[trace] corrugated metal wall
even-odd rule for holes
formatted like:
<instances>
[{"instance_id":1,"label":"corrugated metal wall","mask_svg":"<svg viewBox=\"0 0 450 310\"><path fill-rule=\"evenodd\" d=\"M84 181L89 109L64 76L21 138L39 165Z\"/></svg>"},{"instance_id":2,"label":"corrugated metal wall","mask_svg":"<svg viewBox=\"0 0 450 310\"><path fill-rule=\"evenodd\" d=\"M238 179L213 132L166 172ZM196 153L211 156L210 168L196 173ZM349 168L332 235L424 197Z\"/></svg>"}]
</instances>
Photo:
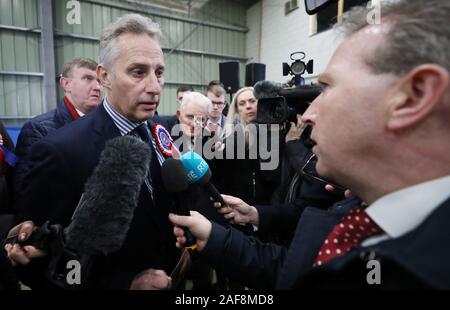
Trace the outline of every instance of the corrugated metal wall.
<instances>
[{"instance_id":1,"label":"corrugated metal wall","mask_svg":"<svg viewBox=\"0 0 450 310\"><path fill-rule=\"evenodd\" d=\"M0 29L0 116L7 116L11 117L22 116L27 116L41 113L42 109L42 79L40 75L41 69L40 36L39 32L27 32L19 30L39 29L39 10L37 1L15 0L0 0L0 24L10 26L18 27L18 29L12 30Z\"/></svg>"},{"instance_id":2,"label":"corrugated metal wall","mask_svg":"<svg viewBox=\"0 0 450 310\"><path fill-rule=\"evenodd\" d=\"M223 0L211 0L199 10L193 11L191 18L186 15L144 5L139 2L121 1L87 0L79 1L81 5L81 23L71 25L65 20L69 9L66 7L68 0L53 0L53 8L55 39L55 62L57 74L61 73L63 62L75 57L89 57L97 60L98 38L102 29L121 15L136 12L147 15L160 24L166 38L164 45L166 67L165 78L166 82L159 110L160 114L173 114L176 108L176 90L180 84L192 84L196 90L204 91L204 86L211 80L219 78L219 62L237 59L241 61L241 80L243 80L245 57L245 9L239 3ZM42 101L42 75L40 45L39 0L0 0L0 118L10 124L21 124L28 117L44 112L44 105ZM18 72L36 73L31 76L19 76ZM58 89L58 97L62 96L61 89ZM39 30L32 33L31 29ZM18 117L24 120L12 119Z\"/></svg>"}]
</instances>

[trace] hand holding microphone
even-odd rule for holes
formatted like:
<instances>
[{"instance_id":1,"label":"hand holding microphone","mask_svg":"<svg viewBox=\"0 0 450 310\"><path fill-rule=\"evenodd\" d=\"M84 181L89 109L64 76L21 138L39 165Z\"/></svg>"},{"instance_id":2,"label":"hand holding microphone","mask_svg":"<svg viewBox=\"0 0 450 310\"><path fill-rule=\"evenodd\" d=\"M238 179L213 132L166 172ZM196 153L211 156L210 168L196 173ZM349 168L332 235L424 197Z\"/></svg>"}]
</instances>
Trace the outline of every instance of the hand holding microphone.
<instances>
[{"instance_id":1,"label":"hand holding microphone","mask_svg":"<svg viewBox=\"0 0 450 310\"><path fill-rule=\"evenodd\" d=\"M79 260L84 272L81 273L81 284L76 288L83 288L89 285L90 270L96 256L108 255L119 250L122 246L129 230L138 201L141 187L148 172L151 155L151 149L147 144L136 138L129 136L124 136L112 139L106 143L105 147L100 156L99 163L85 184L85 190L72 217L72 222L64 231L60 225L49 225L48 221L44 225L32 229L33 233L24 241L21 235L22 231L17 231L15 236L9 236L5 243L18 243L23 246L30 244L42 249L48 249L50 261L46 271L47 278L54 284L61 287L69 289L73 288L66 282L66 262L73 259Z\"/></svg>"},{"instance_id":2,"label":"hand holding microphone","mask_svg":"<svg viewBox=\"0 0 450 310\"><path fill-rule=\"evenodd\" d=\"M34 233L36 229L35 224L31 221L27 221L19 224L12 228L9 232L7 238L4 242L4 247L11 262L14 267L17 264L24 265L28 264L33 258L41 257L47 255L46 251L42 249L45 245L39 244L42 246L33 246L35 238L36 235Z\"/></svg>"},{"instance_id":3,"label":"hand holding microphone","mask_svg":"<svg viewBox=\"0 0 450 310\"><path fill-rule=\"evenodd\" d=\"M211 233L212 227L212 223L202 215L195 211L191 211L189 216L184 216L172 214L169 214L169 220L175 225L174 230L174 234L177 238L177 242L176 246L179 248L185 247L187 241L186 232L186 228L196 238L197 246L196 251L202 251L206 244L208 240Z\"/></svg>"}]
</instances>

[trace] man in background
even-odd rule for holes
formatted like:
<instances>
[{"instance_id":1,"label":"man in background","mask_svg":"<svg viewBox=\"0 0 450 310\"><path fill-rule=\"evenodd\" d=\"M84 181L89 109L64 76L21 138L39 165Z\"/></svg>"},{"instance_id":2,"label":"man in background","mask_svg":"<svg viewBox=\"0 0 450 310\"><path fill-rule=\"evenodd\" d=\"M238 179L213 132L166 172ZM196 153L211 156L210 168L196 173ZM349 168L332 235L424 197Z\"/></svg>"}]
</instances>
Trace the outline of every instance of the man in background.
<instances>
[{"instance_id":1,"label":"man in background","mask_svg":"<svg viewBox=\"0 0 450 310\"><path fill-rule=\"evenodd\" d=\"M64 97L55 109L37 116L26 122L22 128L17 141L16 153L19 159L15 170L14 179L14 190L16 196L20 195L20 189L24 176L29 170L29 151L33 144L50 133L79 118L95 110L101 101L101 86L96 71L97 63L89 58L75 58L65 63L60 78L60 84L64 91Z\"/></svg>"},{"instance_id":2,"label":"man in background","mask_svg":"<svg viewBox=\"0 0 450 310\"><path fill-rule=\"evenodd\" d=\"M226 93L223 85L220 81L214 80L209 83L206 92L206 96L211 100L212 104L212 109L209 116L207 123L207 127L213 134L218 131L219 131L223 128L225 120L225 115L224 117L223 112L225 105L225 95Z\"/></svg>"}]
</instances>

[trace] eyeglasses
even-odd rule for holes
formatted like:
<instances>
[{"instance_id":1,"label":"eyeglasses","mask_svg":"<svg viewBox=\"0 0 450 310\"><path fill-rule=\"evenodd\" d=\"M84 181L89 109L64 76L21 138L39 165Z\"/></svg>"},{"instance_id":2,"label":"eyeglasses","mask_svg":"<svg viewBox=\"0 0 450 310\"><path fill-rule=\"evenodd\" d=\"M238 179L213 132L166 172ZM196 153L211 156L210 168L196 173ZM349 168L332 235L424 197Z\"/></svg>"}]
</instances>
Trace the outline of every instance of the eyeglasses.
<instances>
[{"instance_id":1,"label":"eyeglasses","mask_svg":"<svg viewBox=\"0 0 450 310\"><path fill-rule=\"evenodd\" d=\"M336 193L338 194L342 194L347 190L343 187L335 184L320 177L316 175L314 175L315 171L315 165L317 157L315 154L312 154L303 166L302 166L301 170L301 174L305 176L315 180L321 183L325 186L326 185L330 185L334 187Z\"/></svg>"},{"instance_id":2,"label":"eyeglasses","mask_svg":"<svg viewBox=\"0 0 450 310\"><path fill-rule=\"evenodd\" d=\"M224 102L212 102L213 107L214 105L218 107L220 107L224 106Z\"/></svg>"}]
</instances>

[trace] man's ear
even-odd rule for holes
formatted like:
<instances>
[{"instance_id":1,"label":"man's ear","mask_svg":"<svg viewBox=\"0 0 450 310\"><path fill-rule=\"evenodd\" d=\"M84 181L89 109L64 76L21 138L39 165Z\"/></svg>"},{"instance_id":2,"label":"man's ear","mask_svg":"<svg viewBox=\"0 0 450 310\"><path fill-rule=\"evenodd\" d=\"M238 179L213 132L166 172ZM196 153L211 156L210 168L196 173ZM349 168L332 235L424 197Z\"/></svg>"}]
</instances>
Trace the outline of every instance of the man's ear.
<instances>
[{"instance_id":1,"label":"man's ear","mask_svg":"<svg viewBox=\"0 0 450 310\"><path fill-rule=\"evenodd\" d=\"M176 115L179 121L181 114L180 110L178 110L176 111Z\"/></svg>"},{"instance_id":2,"label":"man's ear","mask_svg":"<svg viewBox=\"0 0 450 310\"><path fill-rule=\"evenodd\" d=\"M439 65L431 64L426 64L415 68L402 79L400 80L391 97L390 102L390 112L387 125L389 130L396 131L411 127L427 118L443 100L449 90L450 84L450 76L449 72Z\"/></svg>"},{"instance_id":3,"label":"man's ear","mask_svg":"<svg viewBox=\"0 0 450 310\"><path fill-rule=\"evenodd\" d=\"M102 86L109 89L111 84L110 80L111 76L103 65L104 64L98 64L96 70L97 75L100 81Z\"/></svg>"},{"instance_id":4,"label":"man's ear","mask_svg":"<svg viewBox=\"0 0 450 310\"><path fill-rule=\"evenodd\" d=\"M60 76L60 78L59 82L61 86L64 90L65 93L69 93L70 91L70 80L67 78L63 76Z\"/></svg>"}]
</instances>

